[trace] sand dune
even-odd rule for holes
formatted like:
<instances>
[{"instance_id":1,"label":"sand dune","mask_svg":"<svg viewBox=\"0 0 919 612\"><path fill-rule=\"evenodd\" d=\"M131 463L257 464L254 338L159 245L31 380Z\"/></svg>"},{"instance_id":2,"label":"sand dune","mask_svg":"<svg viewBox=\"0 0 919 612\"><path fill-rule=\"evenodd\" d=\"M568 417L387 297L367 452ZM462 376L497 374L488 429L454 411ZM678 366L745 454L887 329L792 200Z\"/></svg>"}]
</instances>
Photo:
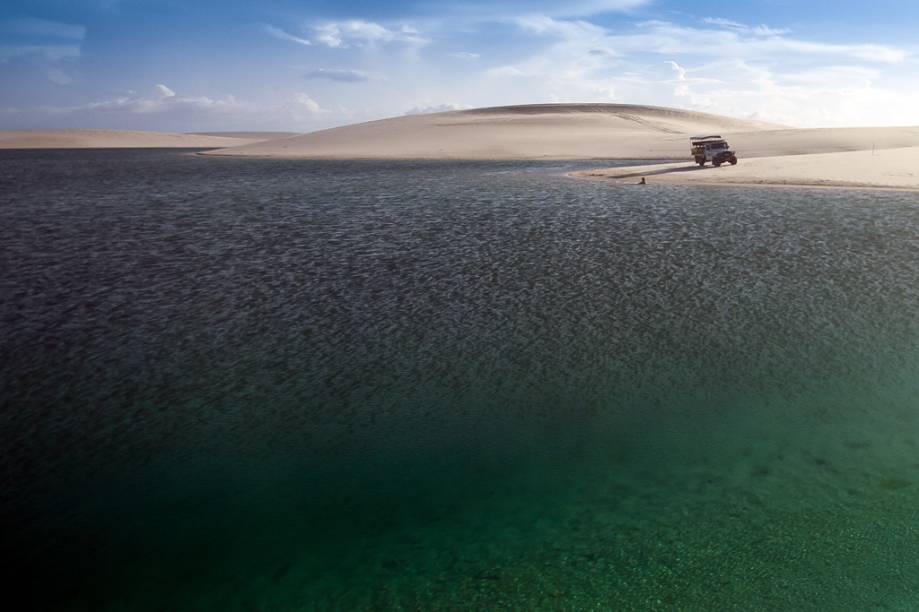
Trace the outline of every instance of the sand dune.
<instances>
[{"instance_id":1,"label":"sand dune","mask_svg":"<svg viewBox=\"0 0 919 612\"><path fill-rule=\"evenodd\" d=\"M793 129L749 133L723 134L741 158L796 155L910 147L919 147L919 127L885 127L883 128L839 128ZM689 159L688 146L681 158Z\"/></svg>"},{"instance_id":2,"label":"sand dune","mask_svg":"<svg viewBox=\"0 0 919 612\"><path fill-rule=\"evenodd\" d=\"M914 172L919 170L919 127L795 129L760 122L660 107L599 104L552 104L490 108L402 117L342 127L287 138L204 152L209 155L344 159L612 159L681 160L680 164L597 171L577 174L633 182L639 175L663 182L871 186L917 188ZM689 135L719 133L728 139L742 161L738 167L697 169L689 156Z\"/></svg>"},{"instance_id":3,"label":"sand dune","mask_svg":"<svg viewBox=\"0 0 919 612\"><path fill-rule=\"evenodd\" d=\"M753 132L778 129L782 126L688 111L647 106L600 104L548 104L490 108L400 117L330 129L285 139L208 152L213 155L346 159L592 159L674 159L686 157L688 135L713 132Z\"/></svg>"},{"instance_id":4,"label":"sand dune","mask_svg":"<svg viewBox=\"0 0 919 612\"><path fill-rule=\"evenodd\" d=\"M281 139L207 152L208 155L227 155L304 158L353 159L645 159L650 160L689 159L688 136L715 132L724 135L742 158L823 153L919 146L919 128L862 128L790 129L766 123L674 109L632 105L588 104L554 104L491 108L401 117L347 126Z\"/></svg>"},{"instance_id":5,"label":"sand dune","mask_svg":"<svg viewBox=\"0 0 919 612\"><path fill-rule=\"evenodd\" d=\"M742 159L737 166L706 167L701 168L690 162L607 169L572 173L577 176L608 179L621 184L635 184L640 177L646 177L649 184L744 185L826 186L872 188L919 189L919 147L910 147L821 154L795 155Z\"/></svg>"},{"instance_id":6,"label":"sand dune","mask_svg":"<svg viewBox=\"0 0 919 612\"><path fill-rule=\"evenodd\" d=\"M0 131L0 149L71 148L218 148L248 144L265 140L264 133L248 133L248 137L237 133L233 136L226 135L192 134L140 131L107 130L103 129L48 129L44 130L18 130Z\"/></svg>"},{"instance_id":7,"label":"sand dune","mask_svg":"<svg viewBox=\"0 0 919 612\"><path fill-rule=\"evenodd\" d=\"M629 182L642 175L659 182L754 184L877 186L919 189L915 174L919 169L919 127L792 129L762 122L652 106L601 104L545 104L501 107L399 117L302 134L271 132L236 132L189 134L103 130L29 130L0 132L0 148L171 147L212 148L205 155L327 159L580 159L681 160L678 164L592 171L578 175ZM719 133L727 138L741 160L740 166L698 169L689 158L689 135Z\"/></svg>"},{"instance_id":8,"label":"sand dune","mask_svg":"<svg viewBox=\"0 0 919 612\"><path fill-rule=\"evenodd\" d=\"M191 132L188 134L208 136L225 137L249 140L254 141L263 141L302 135L302 132L270 131L217 131L215 132Z\"/></svg>"}]
</instances>

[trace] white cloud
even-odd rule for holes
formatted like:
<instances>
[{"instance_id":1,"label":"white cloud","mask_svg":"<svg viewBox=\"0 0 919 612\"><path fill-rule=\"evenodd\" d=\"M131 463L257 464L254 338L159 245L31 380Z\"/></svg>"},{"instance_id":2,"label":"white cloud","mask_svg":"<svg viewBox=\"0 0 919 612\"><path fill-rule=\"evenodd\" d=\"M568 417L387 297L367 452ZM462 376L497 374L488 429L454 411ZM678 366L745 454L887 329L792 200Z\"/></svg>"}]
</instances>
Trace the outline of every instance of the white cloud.
<instances>
[{"instance_id":1,"label":"white cloud","mask_svg":"<svg viewBox=\"0 0 919 612\"><path fill-rule=\"evenodd\" d=\"M314 24L309 27L311 34L309 38L291 34L280 28L270 25L263 25L262 30L275 38L305 46L317 45L341 49L393 43L402 43L420 46L429 42L415 27L406 24L386 25L371 21L358 19L329 21Z\"/></svg>"},{"instance_id":2,"label":"white cloud","mask_svg":"<svg viewBox=\"0 0 919 612\"><path fill-rule=\"evenodd\" d=\"M919 98L919 86L915 83L897 83L892 87L878 82L883 76L882 69L852 65L835 65L819 66L803 70L784 70L772 64L755 63L733 58L688 66L686 81L677 82L669 94L652 76L640 84L639 91L650 92L663 104L740 117L754 116L763 120L804 127L871 125L914 125L919 117L915 111Z\"/></svg>"},{"instance_id":3,"label":"white cloud","mask_svg":"<svg viewBox=\"0 0 919 612\"><path fill-rule=\"evenodd\" d=\"M110 98L72 106L43 106L42 110L56 114L66 114L90 112L99 113L120 113L140 115L199 112L237 112L247 110L246 105L237 102L233 96L216 99L205 96L180 96L164 84L156 84L152 96L144 96L131 93Z\"/></svg>"},{"instance_id":4,"label":"white cloud","mask_svg":"<svg viewBox=\"0 0 919 612\"><path fill-rule=\"evenodd\" d=\"M882 63L898 63L910 56L906 50L887 45L865 43L845 44L814 42L789 37L762 26L758 28L709 28L703 29L677 25L669 22L653 21L639 23L630 33L619 33L583 20L560 20L544 16L531 16L515 19L514 23L523 31L553 38L572 48L583 49L585 41L590 41L596 49L619 55L652 53L668 55L679 54L716 57L738 57L746 59L774 59L782 55L795 54L808 59L814 56L843 57Z\"/></svg>"},{"instance_id":5,"label":"white cloud","mask_svg":"<svg viewBox=\"0 0 919 612\"><path fill-rule=\"evenodd\" d=\"M686 70L681 65L676 62L672 60L665 61L665 63L671 66L675 74L676 81L686 81Z\"/></svg>"},{"instance_id":6,"label":"white cloud","mask_svg":"<svg viewBox=\"0 0 919 612\"><path fill-rule=\"evenodd\" d=\"M526 60L514 64L496 67L490 70L490 74L498 76L505 75L536 76L552 79L560 76L575 77L583 77L614 62L618 53L614 46L610 44L608 32L603 28L588 22L579 20L559 20L543 16L532 16L515 19L516 25L526 32L548 39L550 43Z\"/></svg>"},{"instance_id":7,"label":"white cloud","mask_svg":"<svg viewBox=\"0 0 919 612\"><path fill-rule=\"evenodd\" d=\"M24 37L33 37L54 38L68 40L77 40L81 41L85 38L86 30L85 26L28 17L23 18L0 21L0 34L11 34Z\"/></svg>"},{"instance_id":8,"label":"white cloud","mask_svg":"<svg viewBox=\"0 0 919 612\"><path fill-rule=\"evenodd\" d=\"M714 25L726 28L741 30L747 29L747 26L739 22L723 18L716 18L708 17L702 19L702 22L710 25Z\"/></svg>"},{"instance_id":9,"label":"white cloud","mask_svg":"<svg viewBox=\"0 0 919 612\"><path fill-rule=\"evenodd\" d=\"M305 46L312 46L312 42L307 39L290 34L283 30L274 26L268 25L263 25L262 30L277 39L295 43Z\"/></svg>"},{"instance_id":10,"label":"white cloud","mask_svg":"<svg viewBox=\"0 0 919 612\"><path fill-rule=\"evenodd\" d=\"M763 25L758 25L748 29L748 31L757 36L782 36L791 33L791 29L773 28Z\"/></svg>"},{"instance_id":11,"label":"white cloud","mask_svg":"<svg viewBox=\"0 0 919 612\"><path fill-rule=\"evenodd\" d=\"M469 106L453 104L436 104L438 105L417 106L405 111L404 115L413 115L435 113L454 111L466 109Z\"/></svg>"},{"instance_id":12,"label":"white cloud","mask_svg":"<svg viewBox=\"0 0 919 612\"><path fill-rule=\"evenodd\" d=\"M776 29L765 25L751 26L732 20L721 18L713 18L709 17L703 19L702 22L709 25L719 26L718 27L747 33L751 33L758 36L780 36L790 33L790 29Z\"/></svg>"},{"instance_id":13,"label":"white cloud","mask_svg":"<svg viewBox=\"0 0 919 612\"><path fill-rule=\"evenodd\" d=\"M465 0L452 7L454 12L464 19L481 20L501 20L529 14L556 17L580 17L617 12L628 12L652 3L652 0L570 0L563 2L556 0L505 0L498 2L491 0ZM438 5L433 9L440 12L444 11L443 5ZM426 3L434 7L433 2L429 0Z\"/></svg>"},{"instance_id":14,"label":"white cloud","mask_svg":"<svg viewBox=\"0 0 919 612\"><path fill-rule=\"evenodd\" d=\"M308 71L304 76L308 79L323 80L352 83L369 81L372 77L367 73L359 70L345 69L333 69L319 68Z\"/></svg>"},{"instance_id":15,"label":"white cloud","mask_svg":"<svg viewBox=\"0 0 919 612\"><path fill-rule=\"evenodd\" d=\"M117 127L128 129L195 131L232 129L249 130L253 129L307 131L342 123L342 118L353 114L346 107L339 108L334 111L324 108L310 95L303 92L295 93L278 102L263 104L237 100L232 94L217 98L206 96L188 96L177 93L166 85L156 84L148 96L132 92L82 104L66 106L54 105L0 108L0 112L16 125L33 124L39 126Z\"/></svg>"},{"instance_id":16,"label":"white cloud","mask_svg":"<svg viewBox=\"0 0 919 612\"><path fill-rule=\"evenodd\" d=\"M877 112L882 95L878 82L885 73L893 77L897 66L909 62L912 56L905 48L868 42L832 43L802 39L768 26L752 26L714 18L707 19L706 27L693 27L658 21L642 22L624 29L611 30L590 22L531 15L517 18L511 22L537 45L522 59L488 68L489 86L503 92L526 91L533 100L584 101L624 101L685 107L742 117L754 114L781 123L805 125L839 125L832 109L839 108L839 117L859 124L900 122L917 123L919 112L909 109L919 107L919 93L914 83L908 92L889 94L899 112L881 117Z\"/></svg>"},{"instance_id":17,"label":"white cloud","mask_svg":"<svg viewBox=\"0 0 919 612\"><path fill-rule=\"evenodd\" d=\"M319 113L324 111L319 104L306 93L299 93L294 98L294 103L300 106L311 113Z\"/></svg>"},{"instance_id":18,"label":"white cloud","mask_svg":"<svg viewBox=\"0 0 919 612\"><path fill-rule=\"evenodd\" d=\"M881 76L881 72L875 68L870 68L862 66L832 65L834 66L822 66L806 70L784 73L778 77L781 81L807 85L860 87L869 86Z\"/></svg>"},{"instance_id":19,"label":"white cloud","mask_svg":"<svg viewBox=\"0 0 919 612\"><path fill-rule=\"evenodd\" d=\"M616 62L651 54L702 59L734 58L748 62L768 62L789 61L814 63L826 58L856 60L881 64L898 64L910 57L906 50L891 46L866 43L838 44L800 40L777 34L762 35L762 31L731 22L726 26L719 20L720 28L699 29L657 21L639 23L632 31L624 33L613 31L583 20L558 20L543 15L517 18L514 23L523 31L552 41L524 60L491 68L489 74L496 76L555 76L566 74L571 77L587 78L622 67ZM686 78L685 68L670 58L668 63L677 75L678 80Z\"/></svg>"},{"instance_id":20,"label":"white cloud","mask_svg":"<svg viewBox=\"0 0 919 612\"><path fill-rule=\"evenodd\" d=\"M0 46L0 63L4 63L15 57L36 57L51 62L80 58L82 43L86 35L85 26L33 18L20 18L0 21L0 34L17 38L17 44L8 44Z\"/></svg>"},{"instance_id":21,"label":"white cloud","mask_svg":"<svg viewBox=\"0 0 919 612\"><path fill-rule=\"evenodd\" d=\"M721 29L715 28L702 29L676 25L668 22L653 21L640 24L637 32L627 34L610 33L607 39L609 43L624 51L672 54L702 55L754 59L775 58L783 54L796 54L806 58L810 56L836 56L883 63L899 63L909 56L906 50L887 45L865 43L847 44L827 43L803 40L790 37L763 26L756 28L738 30L734 28Z\"/></svg>"},{"instance_id":22,"label":"white cloud","mask_svg":"<svg viewBox=\"0 0 919 612\"><path fill-rule=\"evenodd\" d=\"M72 68L82 54L82 46L86 33L86 28L80 25L27 17L0 21L0 38L4 38L13 43L0 46L0 65L22 60L39 69L50 82L63 86L73 82Z\"/></svg>"},{"instance_id":23,"label":"white cloud","mask_svg":"<svg viewBox=\"0 0 919 612\"><path fill-rule=\"evenodd\" d=\"M389 27L375 22L362 20L345 20L324 22L313 26L314 35L313 40L317 43L333 48L341 48L358 47L375 44L396 43L406 43L416 45L423 45L430 41L420 35L417 29L408 25L400 25Z\"/></svg>"},{"instance_id":24,"label":"white cloud","mask_svg":"<svg viewBox=\"0 0 919 612\"><path fill-rule=\"evenodd\" d=\"M48 80L57 85L68 85L73 82L73 77L63 70L56 68L50 68L46 74Z\"/></svg>"},{"instance_id":25,"label":"white cloud","mask_svg":"<svg viewBox=\"0 0 919 612\"><path fill-rule=\"evenodd\" d=\"M81 45L62 44L60 45L12 45L0 46L0 63L5 63L14 58L25 57L35 57L52 62L75 59L81 57Z\"/></svg>"},{"instance_id":26,"label":"white cloud","mask_svg":"<svg viewBox=\"0 0 919 612\"><path fill-rule=\"evenodd\" d=\"M549 36L565 39L570 39L596 38L605 35L608 30L585 20L560 20L544 15L530 15L516 18L512 22L522 29L533 34Z\"/></svg>"},{"instance_id":27,"label":"white cloud","mask_svg":"<svg viewBox=\"0 0 919 612\"><path fill-rule=\"evenodd\" d=\"M525 66L511 65L504 65L488 69L485 74L491 77L521 77L532 76L532 74Z\"/></svg>"},{"instance_id":28,"label":"white cloud","mask_svg":"<svg viewBox=\"0 0 919 612\"><path fill-rule=\"evenodd\" d=\"M102 121L127 125L217 125L220 120L263 129L300 129L401 114L529 102L631 102L683 107L799 125L919 123L919 78L914 77L919 61L912 47L851 36L845 40L820 39L771 25L752 25L715 16L681 22L628 20L628 11L654 3L643 0L577 0L567 4L546 0L466 0L461 4L431 6L432 17L413 21L356 19L302 22L298 28L261 25L262 33L308 52L309 63L278 64L278 92L250 93L251 101L241 102L229 96L188 96L161 83L143 94L128 93L73 107L44 107L46 112L69 113L82 120L94 113ZM22 57L21 64L39 66L55 83L90 78L93 72L78 70L81 44L81 26L18 23L19 30L58 32L55 40L38 39L25 46L0 46L0 63ZM613 11L626 11L627 18L601 23L588 16Z\"/></svg>"}]
</instances>

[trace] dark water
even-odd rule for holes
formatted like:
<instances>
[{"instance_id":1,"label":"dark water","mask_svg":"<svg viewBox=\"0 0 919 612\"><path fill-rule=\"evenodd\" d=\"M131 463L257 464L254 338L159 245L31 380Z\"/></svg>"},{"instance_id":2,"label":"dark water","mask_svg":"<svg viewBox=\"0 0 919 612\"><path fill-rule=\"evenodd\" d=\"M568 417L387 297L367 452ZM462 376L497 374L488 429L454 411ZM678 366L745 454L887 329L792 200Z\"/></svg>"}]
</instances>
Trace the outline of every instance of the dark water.
<instances>
[{"instance_id":1,"label":"dark water","mask_svg":"<svg viewBox=\"0 0 919 612\"><path fill-rule=\"evenodd\" d=\"M919 604L919 198L915 193L620 186L565 177L584 163L319 162L213 159L170 151L0 152L0 431L6 544L33 602L76 609L229 610L546 608L551 609L915 609Z\"/></svg>"}]
</instances>

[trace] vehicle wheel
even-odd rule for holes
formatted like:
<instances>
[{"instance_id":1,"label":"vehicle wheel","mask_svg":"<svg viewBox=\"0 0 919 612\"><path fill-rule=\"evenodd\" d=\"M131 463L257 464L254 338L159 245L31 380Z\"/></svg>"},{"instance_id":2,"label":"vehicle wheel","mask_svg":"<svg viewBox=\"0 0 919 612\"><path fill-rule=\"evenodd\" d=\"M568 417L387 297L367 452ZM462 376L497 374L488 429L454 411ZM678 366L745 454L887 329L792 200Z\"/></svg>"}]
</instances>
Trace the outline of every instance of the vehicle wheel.
<instances>
[{"instance_id":1,"label":"vehicle wheel","mask_svg":"<svg viewBox=\"0 0 919 612\"><path fill-rule=\"evenodd\" d=\"M705 161L703 160L699 161L697 161L697 162L700 167L704 167L705 163Z\"/></svg>"},{"instance_id":2,"label":"vehicle wheel","mask_svg":"<svg viewBox=\"0 0 919 612\"><path fill-rule=\"evenodd\" d=\"M713 162L713 166L716 167L720 167L721 163L722 162Z\"/></svg>"},{"instance_id":3,"label":"vehicle wheel","mask_svg":"<svg viewBox=\"0 0 919 612\"><path fill-rule=\"evenodd\" d=\"M738 161L736 157L734 157L730 159L731 166L732 165L737 165Z\"/></svg>"}]
</instances>

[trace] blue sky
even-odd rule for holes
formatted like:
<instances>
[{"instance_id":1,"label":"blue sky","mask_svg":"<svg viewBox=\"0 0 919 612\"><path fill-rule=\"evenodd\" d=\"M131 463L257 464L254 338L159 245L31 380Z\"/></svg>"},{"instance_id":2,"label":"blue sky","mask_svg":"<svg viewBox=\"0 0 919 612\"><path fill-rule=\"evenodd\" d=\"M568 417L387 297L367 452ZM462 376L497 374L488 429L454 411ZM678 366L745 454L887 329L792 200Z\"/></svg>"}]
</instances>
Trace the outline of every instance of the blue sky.
<instances>
[{"instance_id":1,"label":"blue sky","mask_svg":"<svg viewBox=\"0 0 919 612\"><path fill-rule=\"evenodd\" d=\"M433 0L355 1L264 0L255 3L230 0L5 0L0 11L0 128L97 127L183 131L261 129L304 131L421 111L537 102L613 102L665 105L804 126L873 125L919 125L919 44L914 32L919 19L919 3L908 1L763 0L758 2L693 3L656 0L485 1L437 2Z\"/></svg>"}]
</instances>

